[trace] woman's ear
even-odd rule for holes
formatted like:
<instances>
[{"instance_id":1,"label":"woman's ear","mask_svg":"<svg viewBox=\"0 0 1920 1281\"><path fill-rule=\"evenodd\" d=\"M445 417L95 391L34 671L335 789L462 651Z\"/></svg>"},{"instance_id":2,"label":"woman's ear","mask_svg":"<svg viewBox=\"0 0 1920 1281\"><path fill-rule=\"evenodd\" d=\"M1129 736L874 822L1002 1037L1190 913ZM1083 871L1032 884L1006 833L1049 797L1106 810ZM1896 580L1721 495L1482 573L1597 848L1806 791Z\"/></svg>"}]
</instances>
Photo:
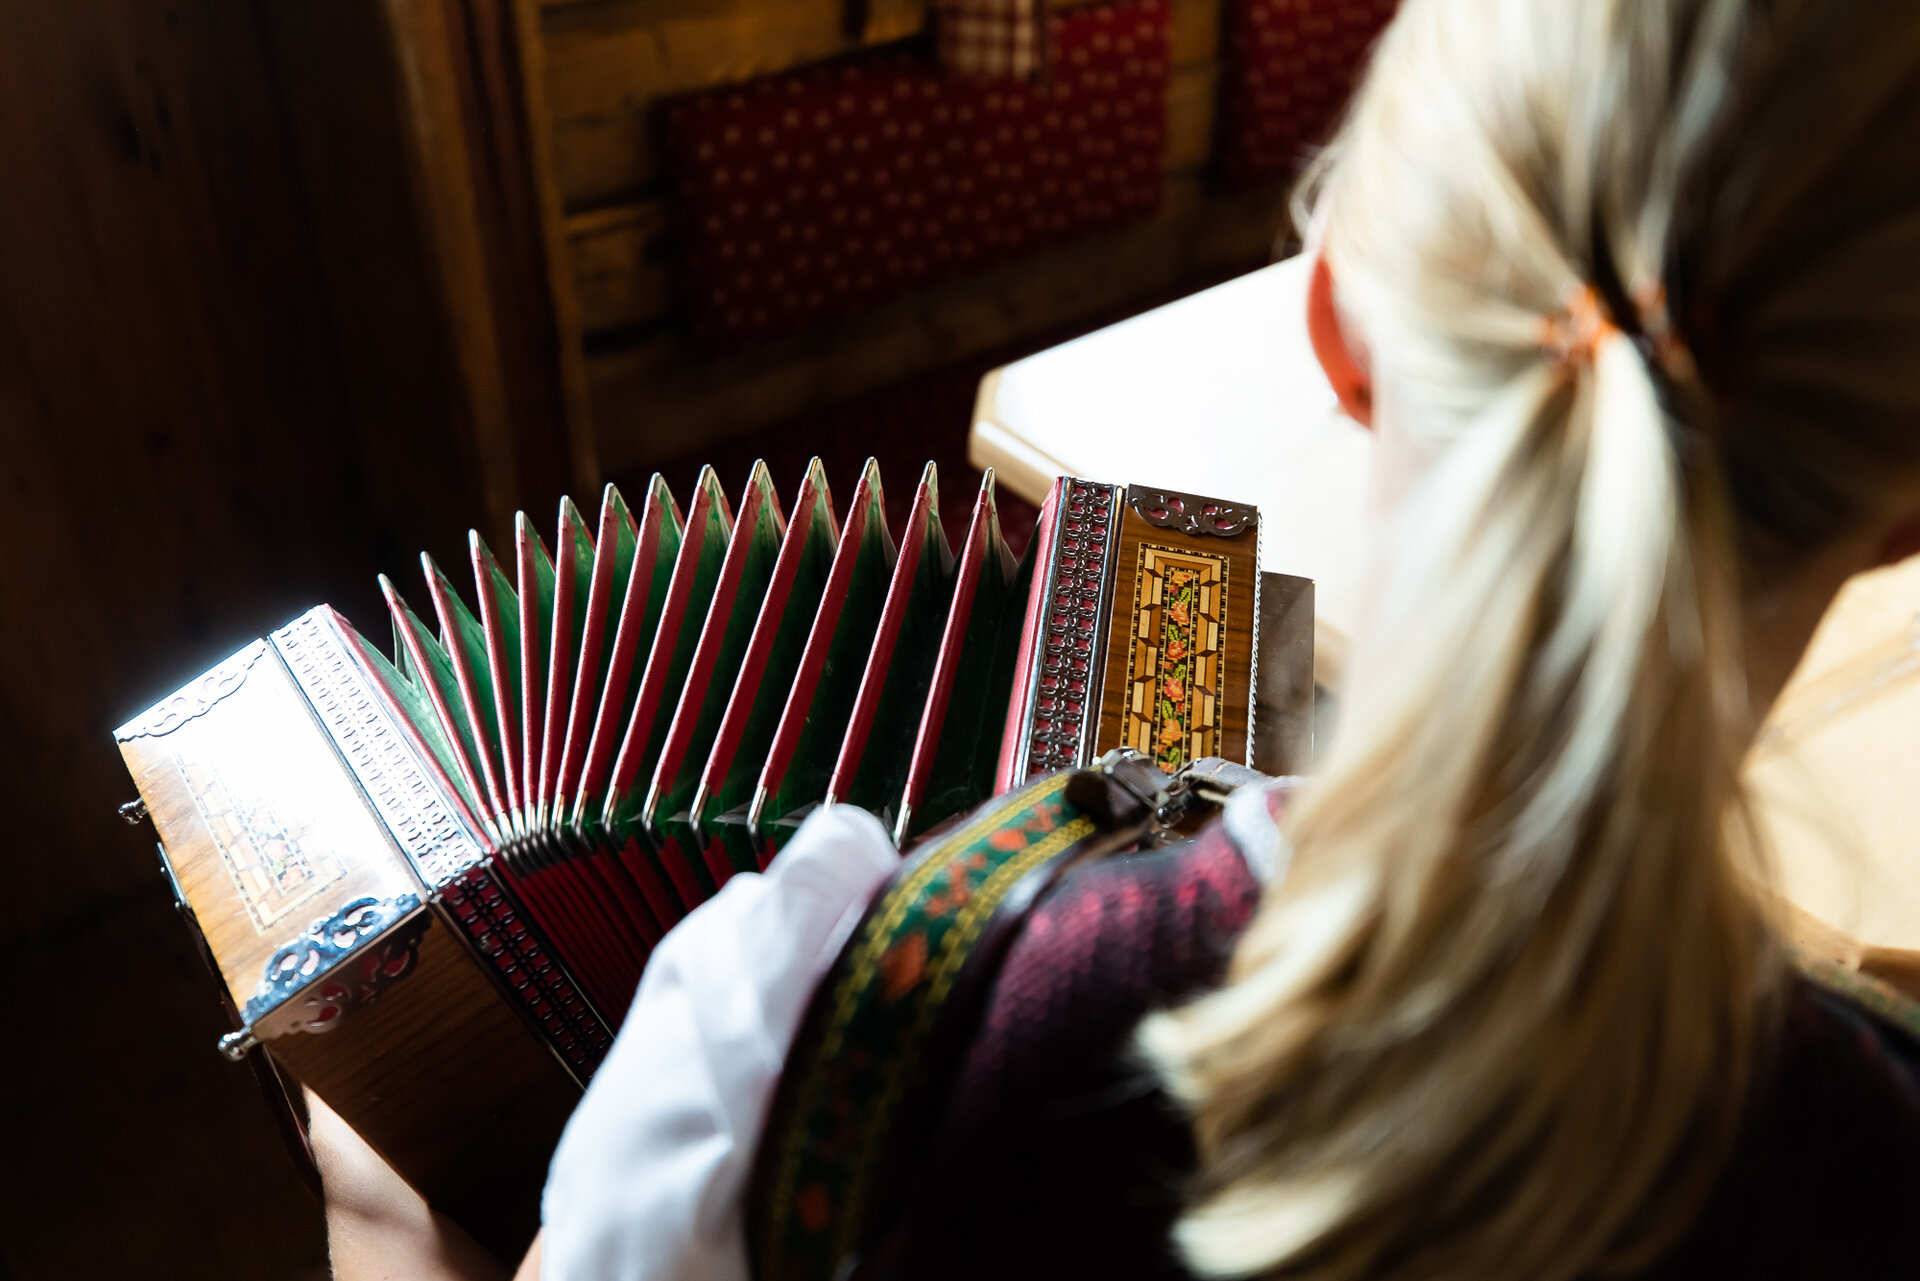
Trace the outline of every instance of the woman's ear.
<instances>
[{"instance_id":1,"label":"woman's ear","mask_svg":"<svg viewBox=\"0 0 1920 1281\"><path fill-rule=\"evenodd\" d=\"M1344 411L1363 426L1371 427L1372 399L1371 378L1364 361L1356 356L1340 324L1336 307L1332 274L1324 254L1315 250L1311 270L1307 306L1307 328L1313 350Z\"/></svg>"}]
</instances>

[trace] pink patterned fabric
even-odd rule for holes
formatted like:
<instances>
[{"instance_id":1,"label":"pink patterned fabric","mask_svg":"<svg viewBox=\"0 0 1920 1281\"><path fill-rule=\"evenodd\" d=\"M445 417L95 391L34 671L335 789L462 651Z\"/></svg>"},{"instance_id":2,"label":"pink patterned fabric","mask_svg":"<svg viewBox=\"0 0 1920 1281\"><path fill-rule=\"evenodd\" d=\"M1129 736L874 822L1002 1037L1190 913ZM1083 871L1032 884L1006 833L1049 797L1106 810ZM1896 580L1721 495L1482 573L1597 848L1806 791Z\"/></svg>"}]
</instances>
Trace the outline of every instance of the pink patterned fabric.
<instances>
[{"instance_id":1,"label":"pink patterned fabric","mask_svg":"<svg viewBox=\"0 0 1920 1281\"><path fill-rule=\"evenodd\" d=\"M695 336L716 346L758 339L925 284L1147 216L1161 201L1168 61L1168 0L1126 0L1048 18L1053 71L1045 85L1004 84L944 77L912 52L892 51L676 99L665 109L666 152L682 235L684 304Z\"/></svg>"},{"instance_id":2,"label":"pink patterned fabric","mask_svg":"<svg viewBox=\"0 0 1920 1281\"><path fill-rule=\"evenodd\" d=\"M936 0L935 9L937 57L942 69L953 74L981 78L1022 81L1034 79L1046 66L1046 0Z\"/></svg>"},{"instance_id":3,"label":"pink patterned fabric","mask_svg":"<svg viewBox=\"0 0 1920 1281\"><path fill-rule=\"evenodd\" d=\"M1221 122L1218 162L1222 179L1229 187L1244 188L1292 176L1332 130L1350 94L1369 47L1397 9L1397 0L1229 0L1226 27L1226 56L1220 104Z\"/></svg>"}]
</instances>

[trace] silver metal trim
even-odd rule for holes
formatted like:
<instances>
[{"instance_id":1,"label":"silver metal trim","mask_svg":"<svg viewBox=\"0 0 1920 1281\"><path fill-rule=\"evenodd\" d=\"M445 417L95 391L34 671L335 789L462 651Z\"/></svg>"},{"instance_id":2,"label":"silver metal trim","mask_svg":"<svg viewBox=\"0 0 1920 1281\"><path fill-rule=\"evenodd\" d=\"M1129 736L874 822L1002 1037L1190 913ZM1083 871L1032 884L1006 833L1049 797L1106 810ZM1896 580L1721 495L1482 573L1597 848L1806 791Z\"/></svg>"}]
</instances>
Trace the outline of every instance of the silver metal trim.
<instances>
[{"instance_id":1,"label":"silver metal trim","mask_svg":"<svg viewBox=\"0 0 1920 1281\"><path fill-rule=\"evenodd\" d=\"M1094 692L1090 702L1091 715L1084 716L1076 764L1085 765L1092 761L1104 699L1106 666L1110 648L1110 632L1113 610L1124 498L1121 485L1106 485L1111 494L1106 548L1100 573L1101 594L1094 621L1095 648L1089 657L1089 686Z\"/></svg>"},{"instance_id":2,"label":"silver metal trim","mask_svg":"<svg viewBox=\"0 0 1920 1281\"><path fill-rule=\"evenodd\" d=\"M434 896L429 907L462 946L473 963L536 1040L579 1088L585 1090L593 1072L575 1067L527 1003L526 997L512 988L493 959L440 895ZM615 1026L609 1022L561 959L518 899L490 867L481 867L461 878L466 881L477 874L486 877L495 891L510 904L547 960L569 985L587 1017L603 1031L611 1042ZM471 886L461 892L471 892Z\"/></svg>"},{"instance_id":3,"label":"silver metal trim","mask_svg":"<svg viewBox=\"0 0 1920 1281\"><path fill-rule=\"evenodd\" d=\"M1047 627L1050 620L1060 554L1061 527L1064 523L1064 505L1056 505L1053 514L1048 560L1042 573L1035 578L1033 590L1039 590L1042 600L1031 650L1027 656L1029 665L1026 687L1023 693L1023 710L1017 750L1010 782L1015 789L1025 782L1030 768ZM1055 482L1062 504L1075 478L1063 476ZM1041 536L1037 528L1033 537Z\"/></svg>"},{"instance_id":4,"label":"silver metal trim","mask_svg":"<svg viewBox=\"0 0 1920 1281\"><path fill-rule=\"evenodd\" d=\"M272 634L272 640L334 748L412 869L430 890L455 880L486 855L481 841L442 796L417 747L360 664L325 607L312 610Z\"/></svg>"},{"instance_id":5,"label":"silver metal trim","mask_svg":"<svg viewBox=\"0 0 1920 1281\"><path fill-rule=\"evenodd\" d=\"M261 1044L252 1026L244 1026L240 1029L221 1037L217 1043L217 1049L227 1060L238 1063L243 1060L250 1051Z\"/></svg>"},{"instance_id":6,"label":"silver metal trim","mask_svg":"<svg viewBox=\"0 0 1920 1281\"><path fill-rule=\"evenodd\" d=\"M494 988L577 1082L585 1083L527 1006L527 994L515 991L498 973L492 960L439 899L440 893L480 869L531 930L537 923L490 865L490 854L517 867L555 836L549 829L508 844L490 829L477 833L445 795L411 733L364 670L330 609L318 607L273 634L274 645L304 694L310 710L410 866L429 891L432 906ZM330 717L315 694L326 691L329 675L366 697L357 730L350 721ZM594 1023L610 1033L610 1024L542 933L539 949L577 995ZM303 671L303 660L315 660L315 650L331 655L343 665L337 672ZM486 829L485 815L475 815Z\"/></svg>"},{"instance_id":7,"label":"silver metal trim","mask_svg":"<svg viewBox=\"0 0 1920 1281\"><path fill-rule=\"evenodd\" d=\"M701 816L709 797L706 781L702 779L697 785L687 811L687 821L697 844L703 847L708 844L709 838L702 821Z\"/></svg>"},{"instance_id":8,"label":"silver metal trim","mask_svg":"<svg viewBox=\"0 0 1920 1281\"><path fill-rule=\"evenodd\" d=\"M419 913L421 898L409 892L387 899L365 896L350 901L328 916L313 919L302 933L277 950L263 966L262 975L242 1014L252 1027L302 992L307 991L342 963ZM368 1004L389 981L396 981L412 971L410 963L404 971L368 980L339 1003L344 1007ZM418 933L402 946L417 947Z\"/></svg>"},{"instance_id":9,"label":"silver metal trim","mask_svg":"<svg viewBox=\"0 0 1920 1281\"><path fill-rule=\"evenodd\" d=\"M128 742L138 738L164 736L204 714L243 685L252 667L269 648L266 641L257 639L181 689L116 730L114 736L118 742Z\"/></svg>"},{"instance_id":10,"label":"silver metal trim","mask_svg":"<svg viewBox=\"0 0 1920 1281\"><path fill-rule=\"evenodd\" d=\"M1259 663L1261 644L1262 597L1264 576L1261 559L1264 524L1262 515L1256 507L1254 514L1255 551L1253 612L1250 644L1246 747L1244 764L1251 768L1255 758L1259 681Z\"/></svg>"}]
</instances>

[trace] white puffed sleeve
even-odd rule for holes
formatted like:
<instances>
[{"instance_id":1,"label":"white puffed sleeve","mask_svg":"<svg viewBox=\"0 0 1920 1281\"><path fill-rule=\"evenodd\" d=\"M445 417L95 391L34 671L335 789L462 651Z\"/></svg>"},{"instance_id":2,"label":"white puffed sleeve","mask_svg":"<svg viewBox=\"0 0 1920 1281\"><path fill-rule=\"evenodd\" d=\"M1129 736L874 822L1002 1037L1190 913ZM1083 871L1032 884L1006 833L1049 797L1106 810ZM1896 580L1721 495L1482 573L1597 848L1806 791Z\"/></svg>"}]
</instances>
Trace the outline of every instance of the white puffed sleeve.
<instances>
[{"instance_id":1,"label":"white puffed sleeve","mask_svg":"<svg viewBox=\"0 0 1920 1281\"><path fill-rule=\"evenodd\" d=\"M754 1155L780 1070L811 995L899 857L877 819L856 807L838 806L811 814L764 874L741 874L671 930L651 958L622 1030L565 1130L554 1157L543 1200L543 1280L548 1281L649 1281L697 1277L705 1281L748 1281L742 1202Z\"/></svg>"}]
</instances>

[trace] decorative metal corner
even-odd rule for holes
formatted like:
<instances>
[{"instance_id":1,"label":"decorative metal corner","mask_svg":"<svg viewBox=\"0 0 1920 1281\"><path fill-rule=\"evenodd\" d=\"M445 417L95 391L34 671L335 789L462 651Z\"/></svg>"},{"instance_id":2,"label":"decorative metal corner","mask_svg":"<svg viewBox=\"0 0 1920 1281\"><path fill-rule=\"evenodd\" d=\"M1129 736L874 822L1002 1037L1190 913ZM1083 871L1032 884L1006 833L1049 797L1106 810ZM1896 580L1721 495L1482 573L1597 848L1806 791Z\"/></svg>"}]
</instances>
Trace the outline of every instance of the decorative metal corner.
<instances>
[{"instance_id":1,"label":"decorative metal corner","mask_svg":"<svg viewBox=\"0 0 1920 1281\"><path fill-rule=\"evenodd\" d=\"M418 911L422 900L409 892L389 899L363 897L347 904L332 915L315 920L299 938L278 950L268 961L259 984L243 1012L248 1027L296 996L302 1005L288 1031L325 1032L337 1026L347 1012L371 1004L381 993L413 970L420 941L432 918L422 911L415 923L374 947L362 949L361 944Z\"/></svg>"},{"instance_id":2,"label":"decorative metal corner","mask_svg":"<svg viewBox=\"0 0 1920 1281\"><path fill-rule=\"evenodd\" d=\"M254 664L268 649L267 641L256 640L176 693L116 730L115 741L126 742L137 738L163 736L207 712L216 704L240 688Z\"/></svg>"},{"instance_id":3,"label":"decorative metal corner","mask_svg":"<svg viewBox=\"0 0 1920 1281\"><path fill-rule=\"evenodd\" d=\"M1250 506L1239 506L1189 494L1132 486L1127 493L1127 504L1143 519L1155 526L1189 534L1231 538L1242 534L1256 523L1257 509Z\"/></svg>"}]
</instances>

